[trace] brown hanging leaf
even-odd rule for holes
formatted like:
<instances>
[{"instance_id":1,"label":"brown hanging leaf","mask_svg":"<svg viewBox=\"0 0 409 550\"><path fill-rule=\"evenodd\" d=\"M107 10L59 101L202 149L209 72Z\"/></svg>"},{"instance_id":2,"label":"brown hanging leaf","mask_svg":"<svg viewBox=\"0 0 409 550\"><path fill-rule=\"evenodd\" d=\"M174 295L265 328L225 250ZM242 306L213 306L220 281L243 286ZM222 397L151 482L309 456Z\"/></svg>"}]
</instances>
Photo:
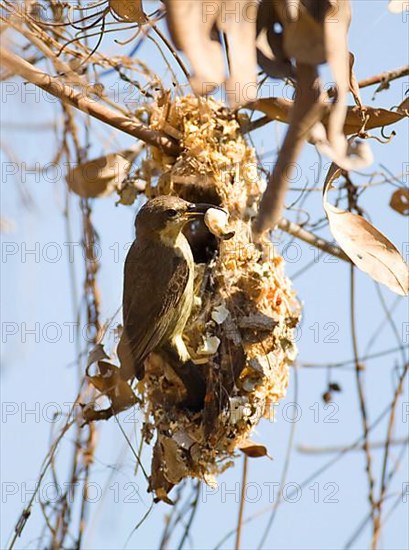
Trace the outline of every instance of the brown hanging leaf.
<instances>
[{"instance_id":1,"label":"brown hanging leaf","mask_svg":"<svg viewBox=\"0 0 409 550\"><path fill-rule=\"evenodd\" d=\"M240 451L242 451L246 456L254 458L262 457L266 456L270 458L267 448L264 445L256 443L250 439L246 439L239 447Z\"/></svg>"},{"instance_id":2,"label":"brown hanging leaf","mask_svg":"<svg viewBox=\"0 0 409 550\"><path fill-rule=\"evenodd\" d=\"M93 349L89 352L87 360L87 368L89 368L92 364L97 362L101 360L109 359L109 357L106 353L102 344L100 343L99 343L95 345Z\"/></svg>"},{"instance_id":3,"label":"brown hanging leaf","mask_svg":"<svg viewBox=\"0 0 409 550\"><path fill-rule=\"evenodd\" d=\"M281 21L275 5L271 0L262 0L258 8L256 29L257 37L256 41L257 51L257 59L258 63L265 73L274 78L294 77L295 73L291 61L284 52L283 39L283 34L281 31Z\"/></svg>"},{"instance_id":4,"label":"brown hanging leaf","mask_svg":"<svg viewBox=\"0 0 409 550\"><path fill-rule=\"evenodd\" d=\"M407 0L389 0L389 3L388 8L391 13L400 13L406 10L408 5Z\"/></svg>"},{"instance_id":5,"label":"brown hanging leaf","mask_svg":"<svg viewBox=\"0 0 409 550\"><path fill-rule=\"evenodd\" d=\"M225 2L225 14L221 13L218 20L218 26L224 34L226 38L230 72L225 84L225 89L229 104L233 108L253 100L257 97L257 59L255 43L256 41L256 21L257 7L254 1L240 0L240 3L234 0L229 0ZM239 17L230 18L227 14L236 12L240 6Z\"/></svg>"},{"instance_id":6,"label":"brown hanging leaf","mask_svg":"<svg viewBox=\"0 0 409 550\"><path fill-rule=\"evenodd\" d=\"M350 70L349 79L349 84L350 90L354 98L356 104L361 110L361 111L365 109L362 103L358 81L357 81L354 69L355 57L353 53L349 51L349 66Z\"/></svg>"},{"instance_id":7,"label":"brown hanging leaf","mask_svg":"<svg viewBox=\"0 0 409 550\"><path fill-rule=\"evenodd\" d=\"M87 422L102 419L106 419L113 415L117 414L122 411L127 410L138 402L137 398L128 383L122 380L119 374L119 368L105 361L98 361L99 374L93 376L89 376L87 371L87 377L89 381L99 392L110 400L112 406L104 410L94 408L96 404L92 403L84 407L83 416Z\"/></svg>"},{"instance_id":8,"label":"brown hanging leaf","mask_svg":"<svg viewBox=\"0 0 409 550\"><path fill-rule=\"evenodd\" d=\"M175 0L167 0L167 22L170 34L177 48L185 53L193 69L193 74L190 80L193 91L200 94L209 93L224 81L224 63L222 47L219 42L218 34L213 32L216 22L220 7L220 0L213 2L210 10L206 9L202 2L198 0L186 0L182 2Z\"/></svg>"},{"instance_id":9,"label":"brown hanging leaf","mask_svg":"<svg viewBox=\"0 0 409 550\"><path fill-rule=\"evenodd\" d=\"M392 195L390 203L391 208L396 211L402 215L407 216L409 215L409 190L405 188L400 188L395 191Z\"/></svg>"},{"instance_id":10,"label":"brown hanging leaf","mask_svg":"<svg viewBox=\"0 0 409 550\"><path fill-rule=\"evenodd\" d=\"M117 153L111 153L69 169L66 179L67 183L71 190L80 196L86 198L91 198L107 196L114 192L125 178L128 173L133 160L138 152L136 147Z\"/></svg>"},{"instance_id":11,"label":"brown hanging leaf","mask_svg":"<svg viewBox=\"0 0 409 550\"><path fill-rule=\"evenodd\" d=\"M357 134L361 131L364 125L365 130L369 130L390 125L399 121L408 116L407 111L408 107L407 104L408 100L404 101L395 112L384 109L367 106L360 107L356 106L348 106L343 129L345 135ZM285 123L289 123L291 111L293 107L293 101L282 98L272 98L261 98L247 105L247 108L258 110L266 114L272 120L277 120ZM328 115L329 114L325 114L322 121L325 128L327 125ZM365 126L362 117L362 111L364 111L365 119Z\"/></svg>"},{"instance_id":12,"label":"brown hanging leaf","mask_svg":"<svg viewBox=\"0 0 409 550\"><path fill-rule=\"evenodd\" d=\"M298 1L298 5L288 2L286 6L282 5L281 14L281 21L284 28L283 33L284 37L283 46L288 58L294 58L298 63L302 63L316 65L326 62L327 58L324 30L324 23L328 8L327 2L320 0L307 7Z\"/></svg>"},{"instance_id":13,"label":"brown hanging leaf","mask_svg":"<svg viewBox=\"0 0 409 550\"><path fill-rule=\"evenodd\" d=\"M104 359L110 359L104 349L102 344L97 344L90 352L87 360L86 375L88 380L93 387L99 391L101 395L106 397L111 401L111 406L106 409L99 409L94 402L88 404L83 407L83 416L86 422L89 422L103 419L105 420L116 414L129 408L136 404L138 400L128 383L122 380L119 374L119 368ZM98 366L98 374L90 375L90 367L96 363Z\"/></svg>"},{"instance_id":14,"label":"brown hanging leaf","mask_svg":"<svg viewBox=\"0 0 409 550\"><path fill-rule=\"evenodd\" d=\"M364 126L364 130L369 130L394 124L407 117L409 115L405 112L406 102L402 103L396 111L392 111L380 108L365 106L361 109L358 107L348 107L348 109L344 125L344 134L349 135L359 133ZM365 122L363 125L362 114L362 110L363 109L365 118Z\"/></svg>"},{"instance_id":15,"label":"brown hanging leaf","mask_svg":"<svg viewBox=\"0 0 409 550\"><path fill-rule=\"evenodd\" d=\"M230 69L230 75L226 82L226 92L231 106L237 106L255 98L257 90L256 82L257 64L255 43L256 37L256 19L257 7L254 1L248 0L216 0L211 2L198 0L167 0L167 21L170 33L177 48L185 53L193 69L193 74L190 80L193 91L204 96L212 91L226 80L225 74L224 53L219 40L219 32L223 32L226 38Z\"/></svg>"},{"instance_id":16,"label":"brown hanging leaf","mask_svg":"<svg viewBox=\"0 0 409 550\"><path fill-rule=\"evenodd\" d=\"M385 285L397 294L405 296L409 294L409 269L396 247L379 231L363 217L340 209L330 204L327 200L327 194L333 183L341 174L341 169L333 163L327 175L323 191L323 203L329 223L330 229L337 242L355 265L364 272L369 274L374 280Z\"/></svg>"},{"instance_id":17,"label":"brown hanging leaf","mask_svg":"<svg viewBox=\"0 0 409 550\"><path fill-rule=\"evenodd\" d=\"M118 18L123 21L130 22L135 22L141 24L145 23L148 20L143 10L142 4L142 0L109 0L109 5L111 9Z\"/></svg>"}]
</instances>

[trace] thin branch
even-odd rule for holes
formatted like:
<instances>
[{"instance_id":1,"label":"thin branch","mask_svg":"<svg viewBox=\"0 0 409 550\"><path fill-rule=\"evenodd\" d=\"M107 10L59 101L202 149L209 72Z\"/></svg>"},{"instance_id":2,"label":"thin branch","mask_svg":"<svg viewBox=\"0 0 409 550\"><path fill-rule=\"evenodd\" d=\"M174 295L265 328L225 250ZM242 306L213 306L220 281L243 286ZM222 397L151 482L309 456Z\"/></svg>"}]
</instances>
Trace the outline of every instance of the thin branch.
<instances>
[{"instance_id":1,"label":"thin branch","mask_svg":"<svg viewBox=\"0 0 409 550\"><path fill-rule=\"evenodd\" d=\"M344 367L350 364L355 364L355 359L349 359L344 361L332 362L319 363L301 362L297 362L296 365L305 368L337 368ZM394 353L401 350L401 346L369 354L364 355L358 358L359 363L362 363L367 360L384 356Z\"/></svg>"},{"instance_id":2,"label":"thin branch","mask_svg":"<svg viewBox=\"0 0 409 550\"><path fill-rule=\"evenodd\" d=\"M176 156L179 152L179 148L177 144L167 136L159 132L152 130L144 124L138 121L130 119L120 114L116 113L95 101L91 100L88 96L85 89L81 93L76 91L70 86L34 67L19 56L4 48L0 48L0 55L3 64L14 73L34 84L45 91L91 116L115 128L158 148L168 154Z\"/></svg>"},{"instance_id":3,"label":"thin branch","mask_svg":"<svg viewBox=\"0 0 409 550\"><path fill-rule=\"evenodd\" d=\"M382 83L385 85L379 91L385 88L388 83L393 80L409 75L409 66L404 66L397 69L386 71L377 75L364 79L358 82L359 88L364 88L376 84Z\"/></svg>"},{"instance_id":4,"label":"thin branch","mask_svg":"<svg viewBox=\"0 0 409 550\"><path fill-rule=\"evenodd\" d=\"M248 458L245 454L244 456L241 486L241 493L239 510L237 526L235 546L235 550L239 550L241 543L241 538L243 519L245 501L245 497L247 480Z\"/></svg>"},{"instance_id":5,"label":"thin branch","mask_svg":"<svg viewBox=\"0 0 409 550\"><path fill-rule=\"evenodd\" d=\"M253 232L256 237L268 229L275 227L281 219L284 202L292 172L305 141L312 127L322 117L322 105L320 101L320 91L319 78L316 67L300 63L297 67L297 74L298 78L296 90L296 96L291 113L290 124L285 137L276 163L269 179L267 187L261 200L258 214L253 223Z\"/></svg>"},{"instance_id":6,"label":"thin branch","mask_svg":"<svg viewBox=\"0 0 409 550\"><path fill-rule=\"evenodd\" d=\"M299 225L283 217L278 224L278 227L282 230L303 241L321 250L346 262L351 263L350 258L345 254L341 248L318 236L311 232L306 230Z\"/></svg>"},{"instance_id":7,"label":"thin branch","mask_svg":"<svg viewBox=\"0 0 409 550\"><path fill-rule=\"evenodd\" d=\"M377 505L378 512L372 541L372 548L377 548L382 525L381 522L384 500L388 483L387 474L389 454L390 447L394 444L392 438L396 413L396 409L399 397L403 390L403 384L409 369L409 364L407 362L399 379L398 385L395 391L388 423L386 442L384 448L384 453L382 469L380 496Z\"/></svg>"},{"instance_id":8,"label":"thin branch","mask_svg":"<svg viewBox=\"0 0 409 550\"><path fill-rule=\"evenodd\" d=\"M373 525L375 530L376 520L375 510L376 504L374 494L374 488L375 482L372 467L372 460L369 442L369 426L367 409L362 379L362 365L359 361L356 326L356 316L355 307L356 303L355 292L355 267L351 263L350 280L350 305L351 327L351 334L353 350L355 361L355 369L356 379L363 432L363 447L366 458L366 466L369 488L368 493L368 497L371 509L370 511Z\"/></svg>"},{"instance_id":9,"label":"thin branch","mask_svg":"<svg viewBox=\"0 0 409 550\"><path fill-rule=\"evenodd\" d=\"M339 446L319 447L314 447L302 445L298 445L296 450L300 453L307 454L315 455L320 454L329 454L343 452L344 450L359 451L363 450L365 448L362 446L356 447L351 450L350 445ZM401 439L390 440L389 446L396 446L407 445L409 442L409 438L399 438ZM378 441L368 444L371 450L381 449L385 449L385 441Z\"/></svg>"},{"instance_id":10,"label":"thin branch","mask_svg":"<svg viewBox=\"0 0 409 550\"><path fill-rule=\"evenodd\" d=\"M291 425L284 464L280 480L280 487L284 487L286 485L287 477L290 465L291 454L293 449L295 436L296 424L294 421ZM278 494L276 505L273 508L269 519L257 548L260 550L264 545L274 523L280 503L282 502L283 494L281 490ZM296 367L294 373L294 394L293 399L294 403L299 403L299 398L298 391L299 387L298 378L298 370Z\"/></svg>"},{"instance_id":11,"label":"thin branch","mask_svg":"<svg viewBox=\"0 0 409 550\"><path fill-rule=\"evenodd\" d=\"M178 546L178 550L182 550L183 547L186 540L189 535L190 529L191 527L198 508L200 492L200 486L201 488L200 482L197 482L194 498L190 505L191 507L191 513L187 523L181 540Z\"/></svg>"},{"instance_id":12,"label":"thin branch","mask_svg":"<svg viewBox=\"0 0 409 550\"><path fill-rule=\"evenodd\" d=\"M338 462L352 450L353 450L362 443L364 439L363 435L361 435L349 446L344 449L334 457L332 457L325 463L304 479L302 483L298 485L294 491L290 491L287 496L289 501L301 488L301 490L309 484L314 481L332 466ZM249 516L243 520L243 525L248 524L254 521L258 518L271 511L272 507L278 506L276 501L272 506L271 504ZM393 402L382 411L369 427L370 432L374 430L380 423L391 409ZM236 531L235 527L229 531L217 544L214 548L214 550L219 550L227 540L229 540Z\"/></svg>"}]
</instances>

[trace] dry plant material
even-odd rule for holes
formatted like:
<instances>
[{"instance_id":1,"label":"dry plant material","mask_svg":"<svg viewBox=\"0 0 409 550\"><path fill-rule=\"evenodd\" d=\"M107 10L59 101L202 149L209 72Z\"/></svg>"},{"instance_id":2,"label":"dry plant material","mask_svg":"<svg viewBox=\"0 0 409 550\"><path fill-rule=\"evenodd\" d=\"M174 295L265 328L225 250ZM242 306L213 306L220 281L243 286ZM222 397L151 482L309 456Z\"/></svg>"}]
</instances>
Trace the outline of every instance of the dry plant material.
<instances>
[{"instance_id":1,"label":"dry plant material","mask_svg":"<svg viewBox=\"0 0 409 550\"><path fill-rule=\"evenodd\" d=\"M408 108L409 100L407 99L394 111L368 106L356 107L358 106L348 106L343 131L345 135L360 134L364 131L391 125L403 119L408 117ZM272 98L261 98L251 103L246 107L263 112L268 116L270 120L275 120L286 123L290 122L290 116L294 103L293 101L282 98ZM329 108L325 108L322 122L325 128L327 127L328 115Z\"/></svg>"},{"instance_id":2,"label":"dry plant material","mask_svg":"<svg viewBox=\"0 0 409 550\"><path fill-rule=\"evenodd\" d=\"M408 5L407 0L389 0L389 3L388 8L391 13L400 13L406 10L407 10Z\"/></svg>"},{"instance_id":3,"label":"dry plant material","mask_svg":"<svg viewBox=\"0 0 409 550\"><path fill-rule=\"evenodd\" d=\"M275 61L276 55L278 63L291 63L288 67L294 68L296 95L289 121L289 127L273 171L261 202L259 215L253 226L256 235L260 235L265 231L274 227L279 223L289 182L296 162L305 141L309 140L315 145L319 152L328 156L341 167L349 170L366 166L371 158L367 146L363 144L350 155L347 142L343 130L347 111L346 100L348 91L354 87L355 81L351 83L352 72L347 42L347 34L350 22L350 6L348 0L340 0L311 2L307 0L292 2L288 0L263 0L260 9L259 29L265 28L271 48L271 60ZM335 97L331 104L327 105L328 96L322 92L317 67L324 62L328 63L335 81ZM327 118L325 126L321 120L327 110Z\"/></svg>"},{"instance_id":4,"label":"dry plant material","mask_svg":"<svg viewBox=\"0 0 409 550\"><path fill-rule=\"evenodd\" d=\"M330 204L327 199L328 192L334 181L342 174L340 168L332 164L326 178L323 193L323 202L331 232L343 250L360 270L368 274L374 280L385 285L399 295L406 296L409 292L409 269L398 250L386 237L363 217L338 208Z\"/></svg>"},{"instance_id":5,"label":"dry plant material","mask_svg":"<svg viewBox=\"0 0 409 550\"><path fill-rule=\"evenodd\" d=\"M208 229L216 236L222 239L228 240L234 236L234 232L229 229L228 222L228 213L215 208L211 208L207 210L204 219L204 221Z\"/></svg>"},{"instance_id":6,"label":"dry plant material","mask_svg":"<svg viewBox=\"0 0 409 550\"><path fill-rule=\"evenodd\" d=\"M86 375L88 382L99 392L100 396L104 396L109 400L110 404L109 408L102 409L97 402L90 402L83 406L82 414L86 423L99 420L105 420L133 406L139 401L129 385L120 378L118 367L109 362L110 358L105 352L102 344L97 344L89 353L87 362ZM97 373L93 375L90 374L90 368L95 365L97 366Z\"/></svg>"},{"instance_id":7,"label":"dry plant material","mask_svg":"<svg viewBox=\"0 0 409 550\"><path fill-rule=\"evenodd\" d=\"M266 447L255 442L249 439L241 444L239 448L242 453L249 457L255 458L260 457L268 456L268 452Z\"/></svg>"},{"instance_id":8,"label":"dry plant material","mask_svg":"<svg viewBox=\"0 0 409 550\"><path fill-rule=\"evenodd\" d=\"M402 215L407 216L409 215L409 190L405 188L397 189L393 194L390 203L391 208Z\"/></svg>"},{"instance_id":9,"label":"dry plant material","mask_svg":"<svg viewBox=\"0 0 409 550\"><path fill-rule=\"evenodd\" d=\"M230 213L228 232L233 234L229 240L218 240L216 245L205 231L207 242L202 243L203 229L193 226L188 235L194 253L201 253L213 247L210 259L196 264L195 305L185 330L184 339L193 361L183 369L163 353L153 353L145 363L146 373L141 396L149 420L142 431L147 442L155 437L150 488L158 498L167 501L169 490L187 476L199 478L210 484L215 484L215 476L231 465L236 450L241 449L250 456L263 456L267 454L264 446L248 442L249 436L262 417L271 413L270 407L285 396L288 382L288 366L297 356L292 334L299 317L299 307L289 280L285 277L283 259L276 255L270 240L254 246L251 238L250 217L256 213L258 199L264 184L258 175L254 150L247 145L241 133L238 116L215 100L188 96L171 101L166 97L151 109L151 127L161 129L166 125L179 134L183 151L178 157L168 157L154 147L145 168L147 182L146 193L148 197L169 193L178 195L193 202L200 200L219 205ZM203 388L193 396L188 387ZM195 385L186 384L187 377L194 378ZM149 177L153 173L160 173L158 178Z\"/></svg>"},{"instance_id":10,"label":"dry plant material","mask_svg":"<svg viewBox=\"0 0 409 550\"><path fill-rule=\"evenodd\" d=\"M121 20L127 22L135 22L141 24L145 23L148 20L143 10L142 4L142 0L109 0L109 6L113 13Z\"/></svg>"},{"instance_id":11,"label":"dry plant material","mask_svg":"<svg viewBox=\"0 0 409 550\"><path fill-rule=\"evenodd\" d=\"M257 70L256 50L255 45L257 4L252 0L216 0L211 2L204 0L167 0L167 20L170 33L177 48L185 53L193 69L193 75L190 80L193 92L203 95L208 94L224 82L226 83L226 94L231 106L238 106L256 98L257 92L256 78ZM230 72L229 77L225 78L224 52L220 42L219 33L223 33L226 41Z\"/></svg>"},{"instance_id":12,"label":"dry plant material","mask_svg":"<svg viewBox=\"0 0 409 550\"><path fill-rule=\"evenodd\" d=\"M71 190L80 196L86 198L93 198L106 196L111 194L118 189L123 180L126 178L132 163L138 153L137 149L132 149L121 152L109 154L87 162L70 169L66 177L67 184Z\"/></svg>"}]
</instances>

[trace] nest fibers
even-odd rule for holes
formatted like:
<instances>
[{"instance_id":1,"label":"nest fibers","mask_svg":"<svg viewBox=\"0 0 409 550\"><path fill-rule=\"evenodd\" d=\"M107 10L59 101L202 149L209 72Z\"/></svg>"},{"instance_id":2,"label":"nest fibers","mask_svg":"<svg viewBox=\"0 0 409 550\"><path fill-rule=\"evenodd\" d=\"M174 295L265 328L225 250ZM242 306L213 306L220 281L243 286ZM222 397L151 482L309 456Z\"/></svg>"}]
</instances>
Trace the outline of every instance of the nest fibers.
<instances>
[{"instance_id":1,"label":"nest fibers","mask_svg":"<svg viewBox=\"0 0 409 550\"><path fill-rule=\"evenodd\" d=\"M150 115L151 127L165 131L178 139L183 151L177 159L168 157L155 148L143 167L148 197L164 194L175 194L191 201L205 200L221 205L230 213L230 229L235 232L232 239L210 242L203 241L203 229L195 227L188 234L195 257L202 258L196 265L195 305L183 336L193 361L186 366L174 365L163 354L153 353L145 363L146 375L140 386L147 415L143 430L144 438L148 443L155 437L150 486L159 499L167 500L169 490L187 476L197 477L213 485L215 476L231 465L234 453L238 448L255 457L266 454L265 446L249 443L249 435L263 416L270 416L272 406L285 396L288 383L288 366L296 357L293 333L299 319L299 308L289 281L284 275L282 258L276 255L270 241L256 245L252 243L249 219L256 212L257 203L264 186L257 169L254 149L247 145L240 130L240 116L213 100L188 96L171 101L167 97L153 107Z\"/></svg>"}]
</instances>

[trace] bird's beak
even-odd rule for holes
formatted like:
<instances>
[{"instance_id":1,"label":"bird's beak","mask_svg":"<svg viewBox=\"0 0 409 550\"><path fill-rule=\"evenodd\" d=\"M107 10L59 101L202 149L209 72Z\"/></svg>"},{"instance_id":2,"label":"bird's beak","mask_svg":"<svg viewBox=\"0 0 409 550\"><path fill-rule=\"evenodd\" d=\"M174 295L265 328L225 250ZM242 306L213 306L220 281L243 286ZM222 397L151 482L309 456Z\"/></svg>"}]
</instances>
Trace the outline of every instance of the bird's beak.
<instances>
[{"instance_id":1,"label":"bird's beak","mask_svg":"<svg viewBox=\"0 0 409 550\"><path fill-rule=\"evenodd\" d=\"M212 208L225 212L225 210L219 206L211 204L201 203L196 203L198 204L191 203L186 211L186 215L188 218L192 218L204 216L209 209Z\"/></svg>"}]
</instances>

